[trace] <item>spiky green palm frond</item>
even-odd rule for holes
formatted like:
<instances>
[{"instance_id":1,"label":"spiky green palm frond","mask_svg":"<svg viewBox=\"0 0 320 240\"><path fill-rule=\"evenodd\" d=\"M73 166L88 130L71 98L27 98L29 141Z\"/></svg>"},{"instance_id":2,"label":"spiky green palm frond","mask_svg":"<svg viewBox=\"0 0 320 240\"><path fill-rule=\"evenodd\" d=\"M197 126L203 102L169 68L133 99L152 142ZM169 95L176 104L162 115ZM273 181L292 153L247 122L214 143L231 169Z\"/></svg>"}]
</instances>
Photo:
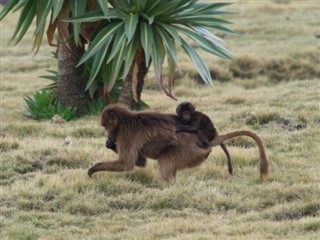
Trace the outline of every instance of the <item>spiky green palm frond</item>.
<instances>
[{"instance_id":1,"label":"spiky green palm frond","mask_svg":"<svg viewBox=\"0 0 320 240\"><path fill-rule=\"evenodd\" d=\"M106 74L105 83L109 91L112 89L117 79L126 77L132 65L139 45L141 45L143 49L147 67L152 63L154 67L156 79L160 86L162 86L162 78L163 64L165 60L168 62L169 76L169 96L172 88L174 72L178 66L177 53L177 47L179 46L186 52L190 59L194 64L203 80L208 84L212 86L212 80L208 68L193 46L189 42L191 40L199 47L205 51L224 59L231 59L232 55L220 44L225 42L210 30L235 33L225 26L231 23L222 19L221 16L231 13L219 10L223 7L230 5L230 3L201 3L196 0L157 0L153 1L141 0L110 0L111 7L106 15L102 10L92 11L78 17L74 17L71 21L75 23L100 21L105 22L96 34L79 64L85 62L92 57L93 61L90 79L87 86L89 89L97 79L98 74L103 67Z\"/></svg>"}]
</instances>

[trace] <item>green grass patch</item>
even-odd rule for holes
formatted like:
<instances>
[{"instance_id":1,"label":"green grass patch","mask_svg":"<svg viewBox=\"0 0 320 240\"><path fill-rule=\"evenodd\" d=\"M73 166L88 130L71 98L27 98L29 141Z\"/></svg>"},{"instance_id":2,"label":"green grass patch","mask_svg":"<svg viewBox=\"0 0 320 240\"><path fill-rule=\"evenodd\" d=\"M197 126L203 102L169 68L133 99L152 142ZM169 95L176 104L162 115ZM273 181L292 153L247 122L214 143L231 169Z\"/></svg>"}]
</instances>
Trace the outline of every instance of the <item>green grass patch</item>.
<instances>
[{"instance_id":1,"label":"green grass patch","mask_svg":"<svg viewBox=\"0 0 320 240\"><path fill-rule=\"evenodd\" d=\"M305 223L303 227L305 231L312 231L316 232L320 231L320 221L318 220L311 220L310 222L306 223Z\"/></svg>"},{"instance_id":2,"label":"green grass patch","mask_svg":"<svg viewBox=\"0 0 320 240\"><path fill-rule=\"evenodd\" d=\"M280 116L278 113L270 112L272 113L264 113L254 114L247 117L246 122L247 125L263 125L268 124L277 120L281 117Z\"/></svg>"},{"instance_id":3,"label":"green grass patch","mask_svg":"<svg viewBox=\"0 0 320 240\"><path fill-rule=\"evenodd\" d=\"M225 102L226 104L235 105L245 104L246 102L246 100L244 98L240 97L231 97L225 100Z\"/></svg>"},{"instance_id":4,"label":"green grass patch","mask_svg":"<svg viewBox=\"0 0 320 240\"><path fill-rule=\"evenodd\" d=\"M103 136L103 131L101 131L101 129L89 127L78 128L75 130L71 132L71 136L77 138L82 138L80 137L87 138L95 138Z\"/></svg>"},{"instance_id":5,"label":"green grass patch","mask_svg":"<svg viewBox=\"0 0 320 240\"><path fill-rule=\"evenodd\" d=\"M251 79L258 76L259 72L261 68L261 65L259 61L251 57L245 56L244 56L236 58L231 64L230 63L229 70L235 78L244 78Z\"/></svg>"},{"instance_id":6,"label":"green grass patch","mask_svg":"<svg viewBox=\"0 0 320 240\"><path fill-rule=\"evenodd\" d=\"M303 206L299 206L292 209L290 207L289 209L287 208L281 211L275 213L272 217L272 219L277 221L292 220L300 219L306 217L319 217L320 215L320 203L318 202L312 202L310 203L305 203L301 205Z\"/></svg>"}]
</instances>

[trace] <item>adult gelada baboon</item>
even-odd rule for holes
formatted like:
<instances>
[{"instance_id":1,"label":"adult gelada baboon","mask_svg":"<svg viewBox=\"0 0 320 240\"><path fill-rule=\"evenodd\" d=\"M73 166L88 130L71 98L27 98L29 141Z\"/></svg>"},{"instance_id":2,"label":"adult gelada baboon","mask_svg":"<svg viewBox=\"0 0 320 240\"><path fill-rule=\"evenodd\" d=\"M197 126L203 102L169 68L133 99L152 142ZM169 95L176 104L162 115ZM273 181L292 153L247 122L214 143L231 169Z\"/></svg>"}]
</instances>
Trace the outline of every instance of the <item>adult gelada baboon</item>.
<instances>
[{"instance_id":1,"label":"adult gelada baboon","mask_svg":"<svg viewBox=\"0 0 320 240\"><path fill-rule=\"evenodd\" d=\"M179 120L176 115L153 112L134 112L130 111L125 107L115 104L106 107L101 114L101 124L112 138L117 140L117 152L119 156L117 160L100 162L91 167L88 171L88 175L91 177L93 173L100 171L129 171L133 169L136 163L140 158L145 159L146 157L158 160L159 169L162 179L167 181L175 177L177 170L195 167L202 163L207 157L211 151L211 147L219 145L225 141L238 136L248 136L254 139L259 147L260 155L260 179L263 180L268 176L268 162L263 144L259 136L250 131L242 130L216 136L210 143L210 148L200 148L197 144L198 139L197 135L183 132L176 134L176 125Z\"/></svg>"}]
</instances>

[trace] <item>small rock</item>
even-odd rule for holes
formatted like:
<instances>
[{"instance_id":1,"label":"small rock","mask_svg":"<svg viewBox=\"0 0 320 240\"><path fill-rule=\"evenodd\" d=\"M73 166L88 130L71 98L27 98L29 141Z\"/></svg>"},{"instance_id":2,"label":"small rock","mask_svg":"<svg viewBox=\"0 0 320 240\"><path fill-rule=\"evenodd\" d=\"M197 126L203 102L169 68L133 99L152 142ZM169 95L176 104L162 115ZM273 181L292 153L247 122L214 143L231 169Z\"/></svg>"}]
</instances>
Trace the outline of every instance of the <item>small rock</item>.
<instances>
[{"instance_id":1,"label":"small rock","mask_svg":"<svg viewBox=\"0 0 320 240\"><path fill-rule=\"evenodd\" d=\"M52 123L60 124L64 124L65 122L65 120L60 116L56 114L57 115L54 115L51 119Z\"/></svg>"}]
</instances>

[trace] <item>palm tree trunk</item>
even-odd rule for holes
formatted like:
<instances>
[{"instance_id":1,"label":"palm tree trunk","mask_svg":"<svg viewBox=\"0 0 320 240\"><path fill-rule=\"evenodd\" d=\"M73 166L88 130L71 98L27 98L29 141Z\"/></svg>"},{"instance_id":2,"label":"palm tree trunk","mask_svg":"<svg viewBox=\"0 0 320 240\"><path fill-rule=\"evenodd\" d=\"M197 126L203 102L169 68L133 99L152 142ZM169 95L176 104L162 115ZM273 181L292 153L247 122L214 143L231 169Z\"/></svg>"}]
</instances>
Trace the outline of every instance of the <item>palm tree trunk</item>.
<instances>
[{"instance_id":1,"label":"palm tree trunk","mask_svg":"<svg viewBox=\"0 0 320 240\"><path fill-rule=\"evenodd\" d=\"M90 99L88 91L85 91L86 83L84 77L84 65L77 67L76 66L84 53L84 48L76 45L74 41L69 41L67 45L59 40L58 45L57 55L58 59L58 87L59 97L63 105L72 107L77 109L77 114L81 115L85 113L89 99Z\"/></svg>"},{"instance_id":2,"label":"palm tree trunk","mask_svg":"<svg viewBox=\"0 0 320 240\"><path fill-rule=\"evenodd\" d=\"M141 45L137 48L137 52L129 72L125 79L124 80L122 88L120 94L118 102L124 104L128 106L132 109L139 110L141 109L141 104L140 100L144 82L144 78L148 70L146 66L145 59L145 55ZM134 72L135 65L137 68L137 73L136 71L137 77L137 82L133 82L135 70ZM136 97L134 97L134 94L136 94ZM137 100L139 101L135 101L135 99Z\"/></svg>"}]
</instances>

